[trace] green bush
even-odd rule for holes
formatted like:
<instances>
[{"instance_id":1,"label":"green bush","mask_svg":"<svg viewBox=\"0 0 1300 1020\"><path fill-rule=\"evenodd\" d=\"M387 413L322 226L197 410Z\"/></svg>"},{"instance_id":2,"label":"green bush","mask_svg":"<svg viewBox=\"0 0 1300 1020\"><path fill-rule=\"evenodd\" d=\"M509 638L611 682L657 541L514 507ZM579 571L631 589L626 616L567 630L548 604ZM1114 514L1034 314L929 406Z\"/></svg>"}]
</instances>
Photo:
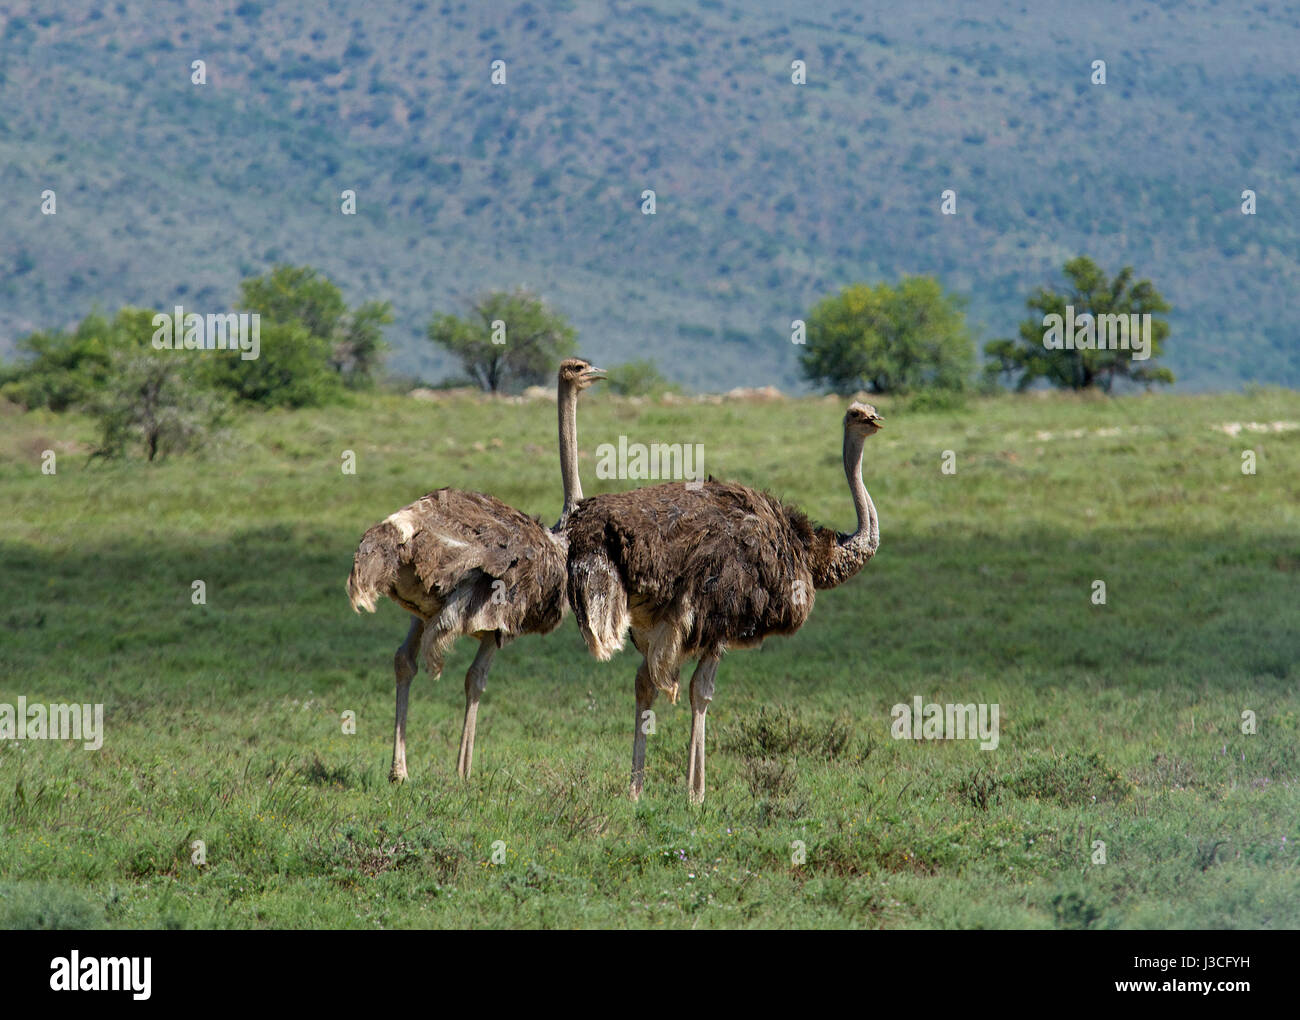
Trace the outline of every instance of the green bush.
<instances>
[{"instance_id":1,"label":"green bush","mask_svg":"<svg viewBox=\"0 0 1300 1020\"><path fill-rule=\"evenodd\" d=\"M941 412L961 410L965 408L967 400L965 392L960 390L929 389L916 392L906 402L905 409L909 412Z\"/></svg>"},{"instance_id":2,"label":"green bush","mask_svg":"<svg viewBox=\"0 0 1300 1020\"><path fill-rule=\"evenodd\" d=\"M623 363L615 366L608 370L607 384L610 391L625 396L642 396L667 392L680 392L680 387L666 379L659 371L657 365L654 361L646 359Z\"/></svg>"},{"instance_id":3,"label":"green bush","mask_svg":"<svg viewBox=\"0 0 1300 1020\"><path fill-rule=\"evenodd\" d=\"M29 409L40 407L61 411L83 404L105 385L111 374L110 366L115 352L148 350L154 330L152 319L155 313L148 309L127 307L119 310L112 320L97 312L87 315L70 333L60 330L35 332L17 342L18 349L30 355L29 360L4 367L0 372L0 396Z\"/></svg>"},{"instance_id":4,"label":"green bush","mask_svg":"<svg viewBox=\"0 0 1300 1020\"><path fill-rule=\"evenodd\" d=\"M343 380L329 363L330 345L326 339L311 332L298 321L263 323L260 332L260 351L257 359L245 360L236 353L210 352L204 355L202 379L209 385L229 393L240 401L268 406L301 407L316 406L336 400L342 394Z\"/></svg>"},{"instance_id":5,"label":"green bush","mask_svg":"<svg viewBox=\"0 0 1300 1020\"><path fill-rule=\"evenodd\" d=\"M394 320L389 302L369 301L350 311L338 286L310 266L276 265L269 273L241 281L239 306L241 310L259 313L263 325L286 326L296 323L319 342L320 359L350 388L367 388L372 385L386 347L381 328Z\"/></svg>"},{"instance_id":6,"label":"green bush","mask_svg":"<svg viewBox=\"0 0 1300 1020\"><path fill-rule=\"evenodd\" d=\"M897 286L854 284L816 304L806 319L806 345L800 356L802 370L809 381L840 393L865 390L875 393L903 393L923 389L963 390L974 367L974 345L964 317L964 300L956 295L946 295L933 277L905 277Z\"/></svg>"}]
</instances>

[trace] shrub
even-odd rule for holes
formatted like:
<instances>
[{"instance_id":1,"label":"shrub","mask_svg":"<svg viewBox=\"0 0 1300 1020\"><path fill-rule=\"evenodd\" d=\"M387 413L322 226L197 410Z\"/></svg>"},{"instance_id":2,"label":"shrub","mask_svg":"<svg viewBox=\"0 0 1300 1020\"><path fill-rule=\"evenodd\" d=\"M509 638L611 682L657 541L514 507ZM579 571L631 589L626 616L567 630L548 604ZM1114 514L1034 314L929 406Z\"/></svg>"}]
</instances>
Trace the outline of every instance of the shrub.
<instances>
[{"instance_id":1,"label":"shrub","mask_svg":"<svg viewBox=\"0 0 1300 1020\"><path fill-rule=\"evenodd\" d=\"M223 424L227 407L217 394L203 388L197 381L198 371L194 357L170 352L119 352L113 359L111 380L89 402L88 409L100 424L100 442L92 456L111 458L123 457L130 446L138 444L149 462L204 445Z\"/></svg>"},{"instance_id":2,"label":"shrub","mask_svg":"<svg viewBox=\"0 0 1300 1020\"><path fill-rule=\"evenodd\" d=\"M0 395L27 409L43 407L59 411L84 404L107 383L111 376L111 363L115 352L148 350L154 330L152 310L128 307L119 310L112 320L97 312L87 315L70 333L60 330L35 332L17 342L18 349L30 355L30 360L5 367L0 373Z\"/></svg>"},{"instance_id":3,"label":"shrub","mask_svg":"<svg viewBox=\"0 0 1300 1020\"><path fill-rule=\"evenodd\" d=\"M930 277L904 277L898 286L855 284L818 303L807 316L806 345L800 356L802 371L810 381L841 393L864 390L876 393L903 393L920 389L962 390L966 385L974 364L974 344L965 322L964 301L956 295L945 295L938 281Z\"/></svg>"},{"instance_id":4,"label":"shrub","mask_svg":"<svg viewBox=\"0 0 1300 1020\"><path fill-rule=\"evenodd\" d=\"M614 366L608 372L607 385L612 392L626 396L642 396L667 392L680 392L680 387L663 377L654 361L648 359L629 362Z\"/></svg>"},{"instance_id":5,"label":"shrub","mask_svg":"<svg viewBox=\"0 0 1300 1020\"><path fill-rule=\"evenodd\" d=\"M239 309L260 314L263 326L286 327L296 324L318 341L318 345L303 348L300 353L311 352L311 357L338 374L344 384L351 388L364 388L372 385L386 347L382 327L394 321L389 302L370 301L350 310L338 286L311 266L276 265L269 273L241 281ZM300 367L311 375L317 375L316 366L301 362ZM315 391L315 383L309 383L305 390ZM270 403L283 402L277 399L268 399Z\"/></svg>"},{"instance_id":6,"label":"shrub","mask_svg":"<svg viewBox=\"0 0 1300 1020\"><path fill-rule=\"evenodd\" d=\"M203 358L202 380L244 402L270 406L301 407L325 404L339 397L344 383L329 362L330 348L327 339L312 333L298 321L264 324L260 332L260 351L257 359L245 360L235 354L215 351Z\"/></svg>"}]
</instances>

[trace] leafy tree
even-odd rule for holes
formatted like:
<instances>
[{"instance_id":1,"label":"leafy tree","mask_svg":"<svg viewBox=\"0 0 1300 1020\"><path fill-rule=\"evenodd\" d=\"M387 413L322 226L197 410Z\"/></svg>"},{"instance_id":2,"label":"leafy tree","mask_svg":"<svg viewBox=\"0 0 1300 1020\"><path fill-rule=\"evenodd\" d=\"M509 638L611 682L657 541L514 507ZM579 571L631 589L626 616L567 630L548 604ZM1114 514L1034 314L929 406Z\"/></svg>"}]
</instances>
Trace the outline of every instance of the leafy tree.
<instances>
[{"instance_id":1,"label":"leafy tree","mask_svg":"<svg viewBox=\"0 0 1300 1020\"><path fill-rule=\"evenodd\" d=\"M963 390L975 362L973 341L965 322L963 298L945 293L937 280L931 277L906 277L897 286L853 284L814 305L806 320L806 344L800 356L802 370L808 380L841 393L862 389L877 393L901 393L923 389Z\"/></svg>"},{"instance_id":2,"label":"leafy tree","mask_svg":"<svg viewBox=\"0 0 1300 1020\"><path fill-rule=\"evenodd\" d=\"M297 320L272 321L261 323L259 357L244 361L237 352L205 352L203 356L204 370L202 378L211 385L228 392L241 401L269 406L302 407L327 403L341 395L342 379L329 365L330 346L324 338L312 333Z\"/></svg>"},{"instance_id":3,"label":"leafy tree","mask_svg":"<svg viewBox=\"0 0 1300 1020\"><path fill-rule=\"evenodd\" d=\"M464 318L449 314L435 315L428 328L428 338L459 358L467 375L485 391L494 392L547 382L556 371L560 361L575 350L576 332L563 315L550 309L540 297L525 289L489 292L477 298Z\"/></svg>"},{"instance_id":4,"label":"leafy tree","mask_svg":"<svg viewBox=\"0 0 1300 1020\"><path fill-rule=\"evenodd\" d=\"M1173 383L1175 377L1168 369L1150 363L1162 353L1162 343L1169 334L1168 322L1154 317L1170 308L1148 279L1134 282L1134 268L1126 266L1111 279L1087 256L1079 256L1063 265L1068 284L1065 294L1040 287L1025 302L1033 315L1019 324L1018 339L995 339L984 346L988 361L984 370L988 379L1016 379L1016 388L1023 390L1040 378L1058 387L1080 390L1096 387L1109 393L1118 378L1145 385ZM1094 334L1091 343L1107 342L1106 349L1049 348L1048 330L1058 323L1062 342L1075 339L1067 336L1072 322L1076 333L1090 323L1080 317L1088 314ZM1133 337L1128 330L1130 314L1151 314L1148 357L1134 359ZM1116 338L1129 337L1130 349L1113 349ZM1113 323L1102 319L1103 315L1123 317ZM1110 330L1125 330L1116 336ZM1080 338L1089 344L1086 334Z\"/></svg>"},{"instance_id":5,"label":"leafy tree","mask_svg":"<svg viewBox=\"0 0 1300 1020\"><path fill-rule=\"evenodd\" d=\"M265 319L275 323L298 322L312 335L326 341L332 341L347 310L341 291L334 283L310 266L276 265L264 276L247 278L240 283L239 309L258 313Z\"/></svg>"},{"instance_id":6,"label":"leafy tree","mask_svg":"<svg viewBox=\"0 0 1300 1020\"><path fill-rule=\"evenodd\" d=\"M218 395L200 386L197 360L171 351L134 350L114 352L110 364L111 371L108 381L89 401L88 410L99 421L100 442L92 456L112 458L124 456L129 446L139 444L148 461L200 446L208 441L224 421L228 409Z\"/></svg>"},{"instance_id":7,"label":"leafy tree","mask_svg":"<svg viewBox=\"0 0 1300 1020\"><path fill-rule=\"evenodd\" d=\"M88 314L70 333L60 330L35 332L17 341L17 348L30 356L27 361L5 367L0 373L0 395L27 408L46 407L56 411L83 404L105 385L110 378L112 358L115 352L149 349L154 329L152 322L154 312L148 309L127 307L119 310L111 320L98 311Z\"/></svg>"},{"instance_id":8,"label":"leafy tree","mask_svg":"<svg viewBox=\"0 0 1300 1020\"><path fill-rule=\"evenodd\" d=\"M258 313L265 321L275 325L299 324L310 334L323 342L324 362L341 376L347 386L358 388L371 385L386 346L381 328L394 320L389 302L369 301L349 311L340 289L329 279L310 266L277 265L267 274L241 281L239 308Z\"/></svg>"}]
</instances>

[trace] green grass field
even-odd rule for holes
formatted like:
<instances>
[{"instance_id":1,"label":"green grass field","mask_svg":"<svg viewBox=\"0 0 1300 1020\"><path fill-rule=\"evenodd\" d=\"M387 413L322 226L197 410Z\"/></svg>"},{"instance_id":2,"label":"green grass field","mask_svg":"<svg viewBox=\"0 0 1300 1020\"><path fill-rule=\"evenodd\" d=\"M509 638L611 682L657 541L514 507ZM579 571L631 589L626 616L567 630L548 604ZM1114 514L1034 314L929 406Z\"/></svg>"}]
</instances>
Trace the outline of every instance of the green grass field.
<instances>
[{"instance_id":1,"label":"green grass field","mask_svg":"<svg viewBox=\"0 0 1300 1020\"><path fill-rule=\"evenodd\" d=\"M1001 397L939 414L881 401L888 428L868 442L864 476L881 515L882 549L858 579L824 594L801 633L725 659L710 716L708 802L691 809L685 787L689 708L659 702L644 799L628 801L634 652L600 665L587 655L572 619L547 639L523 639L498 655L480 715L473 780L462 785L454 769L471 641L458 645L437 685L420 672L412 688L408 784L389 786L394 653L407 617L387 602L374 617L352 614L342 587L363 529L427 490L446 484L484 489L552 522L560 506L552 405L372 398L318 412L253 414L208 458L87 465L88 420L42 413L0 415L4 529L0 541L0 702L104 702L103 749L50 741L0 742L0 925L8 927L1300 927L1300 395L1265 389L1241 395L1103 398ZM596 480L592 450L602 441L703 442L708 472L770 489L841 529L853 521L839 460L841 400L671 405L616 400L595 390L579 411L587 494L637 484ZM920 694L926 701L999 704L1001 745L891 739L890 707ZM57 474L39 472L44 449L57 451ZM343 451L356 451L357 474L341 473ZM205 581L207 605L191 603L193 581ZM1092 604L1093 581L1106 582L1106 605ZM194 840L206 844L206 865L190 862ZM1242 474L1245 449L1256 452L1257 474ZM956 474L940 472L945 449L955 453ZM1258 732L1242 734L1244 711L1255 712Z\"/></svg>"}]
</instances>

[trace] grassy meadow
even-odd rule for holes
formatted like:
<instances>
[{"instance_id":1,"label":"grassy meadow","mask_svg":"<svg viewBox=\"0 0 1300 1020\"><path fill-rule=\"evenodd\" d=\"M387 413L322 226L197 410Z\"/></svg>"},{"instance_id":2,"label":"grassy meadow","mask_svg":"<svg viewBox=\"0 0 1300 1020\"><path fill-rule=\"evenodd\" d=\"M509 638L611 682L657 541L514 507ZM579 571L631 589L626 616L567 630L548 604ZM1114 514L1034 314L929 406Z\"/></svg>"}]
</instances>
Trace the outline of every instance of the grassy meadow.
<instances>
[{"instance_id":1,"label":"grassy meadow","mask_svg":"<svg viewBox=\"0 0 1300 1020\"><path fill-rule=\"evenodd\" d=\"M471 641L457 645L436 685L421 671L412 686L407 785L389 785L393 700L392 657L408 618L389 602L373 617L352 614L342 587L364 528L441 484L484 489L552 523L560 506L553 403L369 396L324 411L249 413L214 453L159 464L87 462L91 422L75 415L0 413L0 702L103 702L103 749L50 741L0 741L0 927L1300 927L1300 394L1264 388L1235 396L996 397L944 412L879 400L887 429L868 441L864 474L882 520L880 554L844 588L823 593L802 632L725 658L709 718L708 801L693 809L685 796L689 703L659 701L643 800L628 801L634 652L602 665L589 658L571 618L551 637L523 639L498 654L479 716L474 778L464 785L454 775ZM584 397L579 422L587 494L638 485L593 477L599 442L704 443L706 471L770 489L843 530L854 520L840 464L841 399L690 403L619 400L596 389ZM924 701L999 704L1001 744L890 738L891 705ZM45 449L57 452L57 474L40 473ZM1255 451L1256 474L1242 474L1242 450ZM1106 604L1092 604L1094 580L1106 582ZM206 605L192 604L193 581L205 582ZM1242 712L1256 715L1257 733L1242 733ZM204 841L206 864L191 863L194 841ZM355 452L356 474L342 473L344 451Z\"/></svg>"}]
</instances>

